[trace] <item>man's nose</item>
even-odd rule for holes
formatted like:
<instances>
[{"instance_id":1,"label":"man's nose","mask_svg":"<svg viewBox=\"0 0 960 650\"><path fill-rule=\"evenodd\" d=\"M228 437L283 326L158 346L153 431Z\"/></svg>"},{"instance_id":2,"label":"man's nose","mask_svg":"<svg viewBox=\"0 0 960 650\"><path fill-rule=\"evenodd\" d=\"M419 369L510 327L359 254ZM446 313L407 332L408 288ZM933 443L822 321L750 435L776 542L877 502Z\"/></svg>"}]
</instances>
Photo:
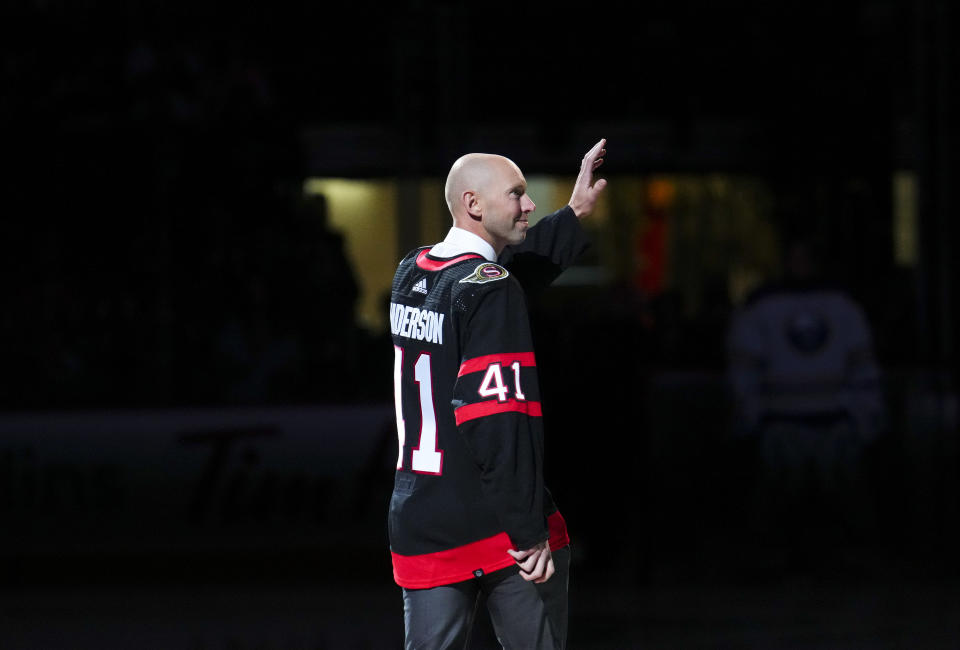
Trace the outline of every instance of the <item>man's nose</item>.
<instances>
[{"instance_id":1,"label":"man's nose","mask_svg":"<svg viewBox=\"0 0 960 650\"><path fill-rule=\"evenodd\" d=\"M521 210L525 213L533 212L536 208L536 206L530 197L526 194L524 194L521 201Z\"/></svg>"}]
</instances>

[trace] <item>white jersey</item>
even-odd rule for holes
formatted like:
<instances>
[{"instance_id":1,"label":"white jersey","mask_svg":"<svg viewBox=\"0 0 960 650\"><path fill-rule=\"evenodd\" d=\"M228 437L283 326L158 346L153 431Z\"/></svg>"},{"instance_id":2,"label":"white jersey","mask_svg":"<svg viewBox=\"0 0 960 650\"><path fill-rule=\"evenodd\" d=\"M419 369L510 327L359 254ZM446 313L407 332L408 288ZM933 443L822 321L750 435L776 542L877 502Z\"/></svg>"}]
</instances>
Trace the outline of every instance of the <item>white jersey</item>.
<instances>
[{"instance_id":1,"label":"white jersey","mask_svg":"<svg viewBox=\"0 0 960 650\"><path fill-rule=\"evenodd\" d=\"M868 323L861 308L842 291L824 287L789 288L781 287L759 293L745 304L734 316L728 336L729 378L737 399L743 424L749 429L756 428L764 418L786 418L849 417L865 439L875 436L882 412L878 367L874 358L872 337Z\"/></svg>"}]
</instances>

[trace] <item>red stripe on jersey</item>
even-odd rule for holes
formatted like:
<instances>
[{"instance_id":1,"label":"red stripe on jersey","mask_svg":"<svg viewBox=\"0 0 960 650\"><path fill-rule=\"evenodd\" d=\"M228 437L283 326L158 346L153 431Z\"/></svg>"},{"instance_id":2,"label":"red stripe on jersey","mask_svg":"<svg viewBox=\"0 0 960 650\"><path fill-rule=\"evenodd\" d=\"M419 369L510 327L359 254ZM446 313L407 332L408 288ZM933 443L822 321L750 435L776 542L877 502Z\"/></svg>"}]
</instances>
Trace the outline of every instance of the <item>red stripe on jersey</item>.
<instances>
[{"instance_id":1,"label":"red stripe on jersey","mask_svg":"<svg viewBox=\"0 0 960 650\"><path fill-rule=\"evenodd\" d=\"M518 360L522 366L536 366L535 356L533 352L522 352L520 353L508 353L487 355L467 360L462 363L457 377L474 372L485 371L491 363L499 363L504 366L508 366Z\"/></svg>"},{"instance_id":2,"label":"red stripe on jersey","mask_svg":"<svg viewBox=\"0 0 960 650\"><path fill-rule=\"evenodd\" d=\"M548 516L548 523L551 552L569 545L570 541L565 520L559 511L556 511Z\"/></svg>"},{"instance_id":3,"label":"red stripe on jersey","mask_svg":"<svg viewBox=\"0 0 960 650\"><path fill-rule=\"evenodd\" d=\"M458 256L449 260L444 261L432 259L428 257L428 250L423 250L417 255L416 263L419 268L429 271L439 271L467 259L482 258L482 256L477 254L466 254Z\"/></svg>"},{"instance_id":4,"label":"red stripe on jersey","mask_svg":"<svg viewBox=\"0 0 960 650\"><path fill-rule=\"evenodd\" d=\"M502 532L497 535L448 550L413 556L406 556L391 552L395 582L402 587L413 589L428 588L463 581L476 577L476 571L480 570L485 574L513 565L515 561L506 551L514 548L506 532ZM552 552L570 544L565 521L558 511L548 516L549 541Z\"/></svg>"},{"instance_id":5,"label":"red stripe on jersey","mask_svg":"<svg viewBox=\"0 0 960 650\"><path fill-rule=\"evenodd\" d=\"M542 417L541 403L534 401L524 401L513 399L509 399L504 402L492 400L464 405L455 409L455 417L457 426L470 420L500 413L511 412L519 412L531 416Z\"/></svg>"}]
</instances>

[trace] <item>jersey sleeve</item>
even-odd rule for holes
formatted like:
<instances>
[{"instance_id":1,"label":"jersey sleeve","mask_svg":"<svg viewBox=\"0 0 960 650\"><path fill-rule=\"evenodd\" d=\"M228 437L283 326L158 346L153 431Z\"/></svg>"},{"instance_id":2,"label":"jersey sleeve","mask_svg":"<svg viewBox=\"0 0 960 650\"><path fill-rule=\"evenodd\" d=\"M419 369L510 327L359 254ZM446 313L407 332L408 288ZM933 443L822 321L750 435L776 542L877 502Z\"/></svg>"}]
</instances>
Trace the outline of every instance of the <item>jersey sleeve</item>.
<instances>
[{"instance_id":1,"label":"jersey sleeve","mask_svg":"<svg viewBox=\"0 0 960 650\"><path fill-rule=\"evenodd\" d=\"M512 278L498 281L496 287L487 287L467 317L462 343L462 360L454 390L453 406L457 426L481 473L482 496L493 508L515 547L523 550L548 539L547 521L544 513L543 434L538 380L525 298L519 285Z\"/></svg>"},{"instance_id":2,"label":"jersey sleeve","mask_svg":"<svg viewBox=\"0 0 960 650\"><path fill-rule=\"evenodd\" d=\"M589 247L589 240L579 220L569 205L544 217L528 230L524 241L519 245L507 247L501 254L498 262L509 269L519 281L527 293L537 292L547 287Z\"/></svg>"}]
</instances>

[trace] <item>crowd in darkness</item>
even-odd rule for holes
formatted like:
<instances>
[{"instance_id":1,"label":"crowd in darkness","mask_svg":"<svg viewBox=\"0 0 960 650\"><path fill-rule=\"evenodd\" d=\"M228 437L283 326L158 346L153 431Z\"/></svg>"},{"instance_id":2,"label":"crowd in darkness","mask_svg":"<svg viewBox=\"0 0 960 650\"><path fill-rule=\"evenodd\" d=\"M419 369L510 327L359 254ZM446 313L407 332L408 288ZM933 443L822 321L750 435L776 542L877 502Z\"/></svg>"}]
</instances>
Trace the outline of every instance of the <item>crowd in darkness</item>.
<instances>
[{"instance_id":1,"label":"crowd in darkness","mask_svg":"<svg viewBox=\"0 0 960 650\"><path fill-rule=\"evenodd\" d=\"M4 255L5 304L2 315L5 356L0 406L9 409L322 402L380 399L391 392L377 381L355 381L372 348L352 318L359 289L340 235L327 227L324 201L302 198L298 116L287 109L296 103L286 95L275 69L239 37L144 29L115 32L90 28L96 18L31 9L19 15L21 32L5 42L1 71L0 121L10 127L7 152L17 165L5 196Z\"/></svg>"}]
</instances>

